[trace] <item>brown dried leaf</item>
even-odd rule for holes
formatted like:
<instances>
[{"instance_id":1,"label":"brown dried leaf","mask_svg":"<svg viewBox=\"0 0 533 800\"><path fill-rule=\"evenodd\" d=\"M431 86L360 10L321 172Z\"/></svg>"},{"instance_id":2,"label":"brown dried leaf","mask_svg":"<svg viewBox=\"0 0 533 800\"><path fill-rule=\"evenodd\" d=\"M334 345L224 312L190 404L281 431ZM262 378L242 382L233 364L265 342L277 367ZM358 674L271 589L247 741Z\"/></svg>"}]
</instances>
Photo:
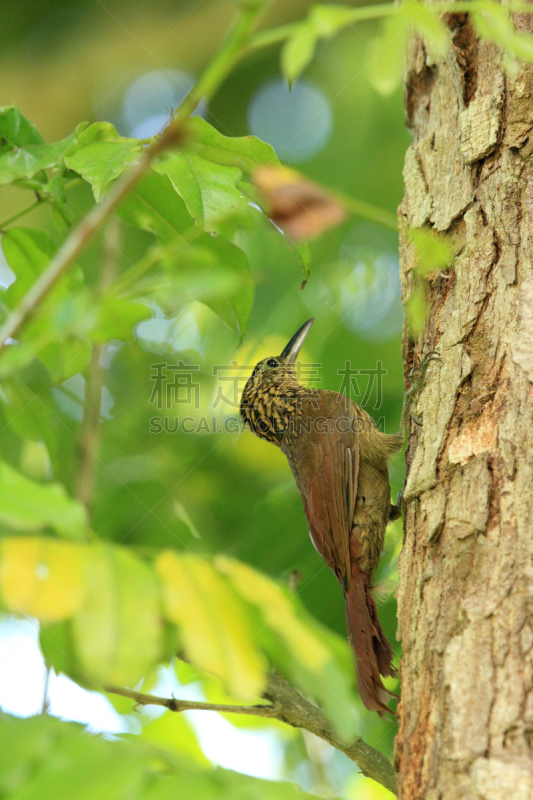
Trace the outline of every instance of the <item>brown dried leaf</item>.
<instances>
[{"instance_id":1,"label":"brown dried leaf","mask_svg":"<svg viewBox=\"0 0 533 800\"><path fill-rule=\"evenodd\" d=\"M320 186L302 176L299 172L285 167L275 166L266 166L255 172L253 180L255 185L265 197L269 210L269 216L276 225L295 242L317 238L323 232L341 223L348 216L345 208L339 201Z\"/></svg>"}]
</instances>

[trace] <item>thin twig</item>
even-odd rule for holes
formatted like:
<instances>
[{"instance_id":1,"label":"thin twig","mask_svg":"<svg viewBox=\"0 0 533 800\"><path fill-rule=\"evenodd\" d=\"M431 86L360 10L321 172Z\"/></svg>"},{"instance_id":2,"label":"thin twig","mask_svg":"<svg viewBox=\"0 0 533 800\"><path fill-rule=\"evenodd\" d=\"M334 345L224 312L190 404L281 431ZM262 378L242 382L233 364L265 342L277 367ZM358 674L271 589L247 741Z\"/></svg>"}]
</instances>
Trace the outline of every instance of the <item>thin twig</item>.
<instances>
[{"instance_id":1,"label":"thin twig","mask_svg":"<svg viewBox=\"0 0 533 800\"><path fill-rule=\"evenodd\" d=\"M95 469L100 441L100 414L103 383L103 372L101 363L102 351L102 345L94 342L91 346L91 353L85 386L84 408L80 434L79 451L79 461L76 490L76 496L90 511L92 504L95 481Z\"/></svg>"},{"instance_id":2,"label":"thin twig","mask_svg":"<svg viewBox=\"0 0 533 800\"><path fill-rule=\"evenodd\" d=\"M14 336L58 280L75 261L97 231L122 201L134 188L149 169L152 161L165 150L182 139L185 122L201 100L212 96L231 70L246 44L251 29L265 6L266 0L248 0L242 3L236 20L220 49L193 89L180 105L172 121L147 150L139 162L121 178L103 199L91 209L66 240L37 280L22 299L19 305L9 316L0 330L0 352L4 349L8 340Z\"/></svg>"},{"instance_id":3,"label":"thin twig","mask_svg":"<svg viewBox=\"0 0 533 800\"><path fill-rule=\"evenodd\" d=\"M302 29L308 22L308 18L259 32L253 36L243 52L244 55L274 44L279 44L289 39ZM363 6L351 10L344 6L342 10L345 17L345 27L364 21L382 18L402 13L403 9L401 4L390 3ZM463 2L435 2L428 6L435 14L442 14L459 11L466 12L490 13L490 8L485 0L467 0ZM530 3L512 0L503 7L510 13L533 13ZM495 8L502 8L498 3L492 3ZM324 34L324 38L330 38L331 34ZM343 29L339 27L338 32Z\"/></svg>"},{"instance_id":4,"label":"thin twig","mask_svg":"<svg viewBox=\"0 0 533 800\"><path fill-rule=\"evenodd\" d=\"M31 204L1 223L0 224L0 230L4 231L7 226L14 222L18 219L31 211L38 206L45 202L43 198L40 197Z\"/></svg>"},{"instance_id":5,"label":"thin twig","mask_svg":"<svg viewBox=\"0 0 533 800\"><path fill-rule=\"evenodd\" d=\"M50 681L51 667L47 664L45 664L45 679L43 691L43 696L41 710L41 715L46 716L49 710L49 685Z\"/></svg>"},{"instance_id":6,"label":"thin twig","mask_svg":"<svg viewBox=\"0 0 533 800\"><path fill-rule=\"evenodd\" d=\"M103 385L103 370L102 361L105 356L105 345L93 341L91 348L91 355L87 372L85 387L84 408L80 434L79 464L76 485L76 497L85 504L89 512L91 511L95 481L95 473L100 445L101 402ZM120 251L120 221L115 217L109 223L104 241L101 269L96 293L99 298L104 297L115 278L117 270L117 255Z\"/></svg>"},{"instance_id":7,"label":"thin twig","mask_svg":"<svg viewBox=\"0 0 533 800\"><path fill-rule=\"evenodd\" d=\"M234 713L273 718L277 717L276 709L270 705L243 706L228 704L213 704L205 702L181 700L174 698L165 698L139 692L120 687L107 687L106 691L110 693L121 695L133 699L137 705L155 705L164 707L171 711L178 712L189 710L199 710L214 711L220 713Z\"/></svg>"},{"instance_id":8,"label":"thin twig","mask_svg":"<svg viewBox=\"0 0 533 800\"><path fill-rule=\"evenodd\" d=\"M269 701L270 705L243 706L216 704L159 697L120 687L108 687L106 691L131 698L139 705L157 705L178 712L192 709L253 715L274 719L314 734L345 754L355 763L365 775L372 778L393 793L397 792L396 778L393 766L383 754L369 745L356 735L348 742L340 740L331 724L322 711L303 697L280 675L274 673L269 676L267 686L263 693L264 700Z\"/></svg>"},{"instance_id":9,"label":"thin twig","mask_svg":"<svg viewBox=\"0 0 533 800\"><path fill-rule=\"evenodd\" d=\"M341 192L333 190L331 194L354 215L375 223L390 230L397 231L397 217L391 212Z\"/></svg>"}]
</instances>

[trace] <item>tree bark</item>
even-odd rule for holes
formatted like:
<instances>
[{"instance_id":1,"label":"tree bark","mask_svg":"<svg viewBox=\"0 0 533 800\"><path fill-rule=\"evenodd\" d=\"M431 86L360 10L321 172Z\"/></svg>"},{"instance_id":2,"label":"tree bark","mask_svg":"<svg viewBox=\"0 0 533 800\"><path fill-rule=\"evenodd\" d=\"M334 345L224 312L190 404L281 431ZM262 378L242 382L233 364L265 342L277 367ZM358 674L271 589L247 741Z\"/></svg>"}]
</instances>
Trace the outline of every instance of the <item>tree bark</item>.
<instances>
[{"instance_id":1,"label":"tree bark","mask_svg":"<svg viewBox=\"0 0 533 800\"><path fill-rule=\"evenodd\" d=\"M477 40L467 14L447 16L454 44L446 56L435 60L419 38L411 43L406 84L407 121L415 136L405 161L405 197L400 208L402 282L405 301L423 280L415 275L415 254L407 233L409 227L422 227L450 235L455 257L448 273L435 272L424 279L428 317L422 335L404 338L404 361L412 367L427 350L439 349L443 364L432 366L417 409L424 419L422 428L412 427L406 490L405 540L399 568L399 636L403 645L400 729L395 750L401 800L525 800L533 797L533 522L533 68L525 65L513 77L503 71L500 50L492 43ZM517 26L525 29L528 17L517 15Z\"/></svg>"}]
</instances>

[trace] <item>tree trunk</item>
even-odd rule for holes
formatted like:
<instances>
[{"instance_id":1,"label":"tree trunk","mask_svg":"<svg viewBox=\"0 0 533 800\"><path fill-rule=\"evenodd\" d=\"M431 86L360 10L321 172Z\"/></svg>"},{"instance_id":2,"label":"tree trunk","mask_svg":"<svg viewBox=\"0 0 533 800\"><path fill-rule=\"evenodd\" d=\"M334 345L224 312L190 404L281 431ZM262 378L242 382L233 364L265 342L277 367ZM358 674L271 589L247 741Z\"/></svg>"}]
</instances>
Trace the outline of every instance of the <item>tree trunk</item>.
<instances>
[{"instance_id":1,"label":"tree trunk","mask_svg":"<svg viewBox=\"0 0 533 800\"><path fill-rule=\"evenodd\" d=\"M415 139L406 156L405 175L406 194L400 210L403 299L408 299L422 279L414 276L414 251L406 235L408 227L424 227L451 235L455 256L449 273L432 273L424 282L427 299L427 324L417 340L404 336L404 363L415 365L426 351L439 348L443 364L433 363L417 405L424 427L412 426L406 490L405 540L399 568L399 636L403 645L400 729L395 750L401 800L527 800L533 797L533 565L533 68L525 65L512 77L503 71L497 46L477 40L467 15L457 14L446 17L455 43L448 55L435 61L418 38L411 43L406 86L407 119Z\"/></svg>"}]
</instances>

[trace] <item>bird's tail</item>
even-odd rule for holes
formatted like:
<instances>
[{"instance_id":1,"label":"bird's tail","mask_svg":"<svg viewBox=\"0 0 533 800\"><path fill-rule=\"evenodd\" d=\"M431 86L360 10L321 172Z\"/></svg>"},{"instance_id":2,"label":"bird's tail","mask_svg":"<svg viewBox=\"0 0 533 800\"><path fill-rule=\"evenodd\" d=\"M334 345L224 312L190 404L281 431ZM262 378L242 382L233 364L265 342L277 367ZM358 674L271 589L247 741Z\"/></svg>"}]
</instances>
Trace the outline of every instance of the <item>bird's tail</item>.
<instances>
[{"instance_id":1,"label":"bird's tail","mask_svg":"<svg viewBox=\"0 0 533 800\"><path fill-rule=\"evenodd\" d=\"M382 716L384 712L394 713L386 705L395 695L384 687L381 676L397 676L392 664L393 650L380 625L375 603L368 586L367 575L352 561L352 574L349 587L345 594L347 627L349 639L354 651L357 671L357 678L359 693L364 704L367 709L376 711Z\"/></svg>"}]
</instances>

